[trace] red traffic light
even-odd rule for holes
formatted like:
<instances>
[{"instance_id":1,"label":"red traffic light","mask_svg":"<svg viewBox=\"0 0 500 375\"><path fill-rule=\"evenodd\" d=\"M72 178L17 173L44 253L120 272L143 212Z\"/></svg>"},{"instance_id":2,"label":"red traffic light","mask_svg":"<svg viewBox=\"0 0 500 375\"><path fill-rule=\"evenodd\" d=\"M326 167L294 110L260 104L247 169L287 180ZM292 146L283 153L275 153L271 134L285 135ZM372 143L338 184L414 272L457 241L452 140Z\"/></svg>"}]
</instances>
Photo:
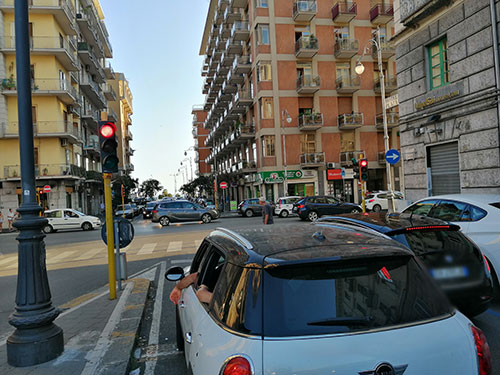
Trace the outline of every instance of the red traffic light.
<instances>
[{"instance_id":1,"label":"red traffic light","mask_svg":"<svg viewBox=\"0 0 500 375\"><path fill-rule=\"evenodd\" d=\"M361 159L359 163L360 166L363 167L367 167L368 163L369 162L365 159Z\"/></svg>"},{"instance_id":2,"label":"red traffic light","mask_svg":"<svg viewBox=\"0 0 500 375\"><path fill-rule=\"evenodd\" d=\"M109 138L113 137L116 131L116 128L114 124L110 122L107 122L101 126L100 131L101 136L105 138Z\"/></svg>"}]
</instances>

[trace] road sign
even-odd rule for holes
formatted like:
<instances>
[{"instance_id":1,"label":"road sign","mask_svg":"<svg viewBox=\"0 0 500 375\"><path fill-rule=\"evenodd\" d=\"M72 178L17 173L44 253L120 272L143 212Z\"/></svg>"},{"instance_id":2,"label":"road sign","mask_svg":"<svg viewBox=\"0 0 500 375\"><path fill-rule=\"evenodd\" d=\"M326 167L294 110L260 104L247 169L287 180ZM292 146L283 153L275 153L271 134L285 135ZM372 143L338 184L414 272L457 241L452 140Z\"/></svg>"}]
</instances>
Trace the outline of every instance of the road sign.
<instances>
[{"instance_id":1,"label":"road sign","mask_svg":"<svg viewBox=\"0 0 500 375\"><path fill-rule=\"evenodd\" d=\"M392 165L397 163L400 161L401 157L400 153L395 149L391 149L387 151L385 155L385 158L388 163Z\"/></svg>"},{"instance_id":2,"label":"road sign","mask_svg":"<svg viewBox=\"0 0 500 375\"><path fill-rule=\"evenodd\" d=\"M221 183L220 181L220 188L222 189L226 189L228 186L227 182L222 181Z\"/></svg>"},{"instance_id":3,"label":"road sign","mask_svg":"<svg viewBox=\"0 0 500 375\"><path fill-rule=\"evenodd\" d=\"M129 245L132 241L134 237L134 228L131 222L123 218L114 219L115 222L118 221L118 232L120 244L120 248L123 248ZM106 223L103 224L101 231L101 236L103 241L107 246L107 232Z\"/></svg>"},{"instance_id":4,"label":"road sign","mask_svg":"<svg viewBox=\"0 0 500 375\"><path fill-rule=\"evenodd\" d=\"M43 188L43 192L46 193L50 193L51 189L52 188L48 185L45 185Z\"/></svg>"},{"instance_id":5,"label":"road sign","mask_svg":"<svg viewBox=\"0 0 500 375\"><path fill-rule=\"evenodd\" d=\"M395 95L388 97L385 100L385 105L386 109L389 109L399 105L398 96L398 94L395 94Z\"/></svg>"}]
</instances>

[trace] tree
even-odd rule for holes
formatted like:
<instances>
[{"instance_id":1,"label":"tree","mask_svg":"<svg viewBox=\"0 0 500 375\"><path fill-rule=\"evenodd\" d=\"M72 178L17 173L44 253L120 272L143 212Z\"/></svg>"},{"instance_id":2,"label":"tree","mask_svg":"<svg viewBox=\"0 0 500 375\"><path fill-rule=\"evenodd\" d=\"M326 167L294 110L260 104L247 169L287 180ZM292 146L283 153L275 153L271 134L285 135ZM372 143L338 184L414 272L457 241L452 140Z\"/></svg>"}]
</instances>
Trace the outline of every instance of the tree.
<instances>
[{"instance_id":1,"label":"tree","mask_svg":"<svg viewBox=\"0 0 500 375\"><path fill-rule=\"evenodd\" d=\"M201 176L188 183L181 186L180 190L191 196L195 196L196 194L201 195L213 195L213 177L209 176Z\"/></svg>"},{"instance_id":2,"label":"tree","mask_svg":"<svg viewBox=\"0 0 500 375\"><path fill-rule=\"evenodd\" d=\"M131 178L129 175L124 175L122 176L117 176L113 181L112 189L113 193L113 206L121 205L122 200L121 199L121 185L124 185L125 195L124 200L127 204L130 200L129 198L131 190L136 189L138 185L138 179Z\"/></svg>"},{"instance_id":3,"label":"tree","mask_svg":"<svg viewBox=\"0 0 500 375\"><path fill-rule=\"evenodd\" d=\"M160 199L166 197L170 196L169 195L168 191L166 190L168 189L163 189L163 190L159 196L158 198Z\"/></svg>"},{"instance_id":4,"label":"tree","mask_svg":"<svg viewBox=\"0 0 500 375\"><path fill-rule=\"evenodd\" d=\"M149 179L142 182L139 191L144 194L150 198L153 198L156 194L159 191L163 189L163 187L161 186L159 181L155 179Z\"/></svg>"}]
</instances>

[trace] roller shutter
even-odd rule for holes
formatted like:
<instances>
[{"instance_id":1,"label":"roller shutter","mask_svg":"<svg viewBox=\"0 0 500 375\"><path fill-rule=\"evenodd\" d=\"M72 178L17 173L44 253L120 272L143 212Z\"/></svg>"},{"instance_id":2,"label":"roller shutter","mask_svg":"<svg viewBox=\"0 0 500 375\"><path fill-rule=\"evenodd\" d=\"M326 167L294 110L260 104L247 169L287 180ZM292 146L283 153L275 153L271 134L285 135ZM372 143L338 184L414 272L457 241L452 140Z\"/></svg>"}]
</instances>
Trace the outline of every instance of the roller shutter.
<instances>
[{"instance_id":1,"label":"roller shutter","mask_svg":"<svg viewBox=\"0 0 500 375\"><path fill-rule=\"evenodd\" d=\"M460 193L460 175L458 149L458 143L456 142L429 147L429 153L432 184L432 195L436 195Z\"/></svg>"}]
</instances>

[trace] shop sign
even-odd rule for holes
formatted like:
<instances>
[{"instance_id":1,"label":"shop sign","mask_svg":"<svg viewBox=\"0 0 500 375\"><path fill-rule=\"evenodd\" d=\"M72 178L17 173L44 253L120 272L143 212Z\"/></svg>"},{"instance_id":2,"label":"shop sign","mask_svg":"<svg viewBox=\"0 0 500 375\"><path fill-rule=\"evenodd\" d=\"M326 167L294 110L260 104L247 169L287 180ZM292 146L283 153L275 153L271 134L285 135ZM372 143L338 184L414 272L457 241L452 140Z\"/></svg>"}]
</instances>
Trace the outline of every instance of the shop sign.
<instances>
[{"instance_id":1,"label":"shop sign","mask_svg":"<svg viewBox=\"0 0 500 375\"><path fill-rule=\"evenodd\" d=\"M459 86L455 85L448 85L441 88L439 88L432 91L434 95L420 97L420 98L415 100L415 110L421 110L433 105L446 101L455 97L459 96L462 90Z\"/></svg>"},{"instance_id":2,"label":"shop sign","mask_svg":"<svg viewBox=\"0 0 500 375\"><path fill-rule=\"evenodd\" d=\"M339 180L343 179L343 176L342 169L328 169L327 172L327 179L330 180Z\"/></svg>"},{"instance_id":3,"label":"shop sign","mask_svg":"<svg viewBox=\"0 0 500 375\"><path fill-rule=\"evenodd\" d=\"M284 171L271 171L269 172L258 172L258 178L259 182L268 184L277 183L282 183L284 180L284 175L285 177ZM302 170L288 170L287 173L287 180L291 180L298 179L302 178L304 174Z\"/></svg>"}]
</instances>

